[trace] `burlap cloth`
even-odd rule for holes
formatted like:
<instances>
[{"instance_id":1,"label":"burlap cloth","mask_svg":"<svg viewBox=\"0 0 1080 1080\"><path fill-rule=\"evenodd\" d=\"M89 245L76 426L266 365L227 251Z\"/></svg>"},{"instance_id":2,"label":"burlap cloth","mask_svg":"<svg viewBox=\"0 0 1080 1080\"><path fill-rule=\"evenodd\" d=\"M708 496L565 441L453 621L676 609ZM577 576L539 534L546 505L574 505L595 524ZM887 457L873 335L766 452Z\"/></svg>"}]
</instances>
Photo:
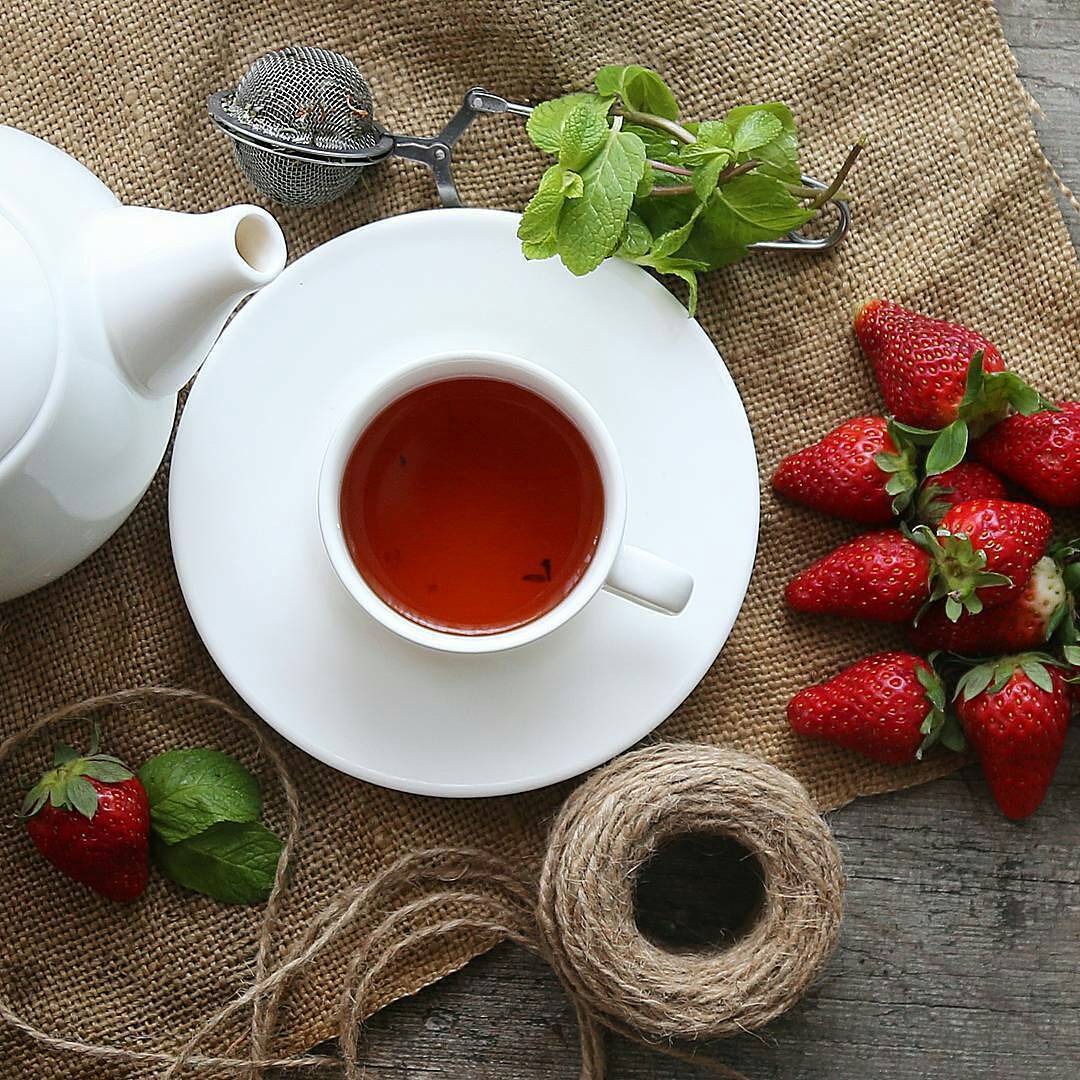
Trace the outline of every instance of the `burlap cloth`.
<instances>
[{"instance_id":1,"label":"burlap cloth","mask_svg":"<svg viewBox=\"0 0 1080 1080\"><path fill-rule=\"evenodd\" d=\"M871 141L848 186L857 197L853 234L831 258L760 255L703 280L699 317L725 356L749 411L765 480L781 456L846 417L880 407L849 333L850 310L859 299L879 293L975 324L1000 344L1017 369L1051 391L1075 393L1080 276L997 17L988 0L657 0L643 7L605 0L374 0L366 5L275 0L164 0L119 5L8 0L0 10L0 120L39 135L81 159L127 202L198 211L253 198L204 114L207 92L233 83L255 56L293 41L324 45L353 56L374 86L380 118L397 130L436 131L473 83L528 102L582 86L602 63L635 60L662 70L691 116L716 116L732 103L781 97L800 119L807 169L826 176L861 132ZM120 909L58 879L15 828L0 842L0 990L40 1026L61 1033L163 1050L231 995L249 972L258 913L191 897L156 879L141 904ZM130 685L160 683L230 694L188 621L170 561L164 469L134 516L96 556L52 587L0 608L0 735L69 699ZM948 765L890 769L790 736L782 707L794 690L899 637L888 631L787 615L779 598L784 582L800 567L854 530L776 502L765 488L757 570L734 634L705 681L662 730L664 736L726 744L759 754L800 776L823 807L938 776ZM302 851L278 936L285 943L336 890L409 848L440 842L484 845L531 860L542 845L545 820L567 788L489 801L442 801L402 795L354 781L285 746L303 801ZM431 178L420 167L399 163L371 170L355 193L316 212L275 210L294 255L372 219L435 205ZM479 121L463 148L461 183L471 203L520 209L542 165L512 119ZM177 743L219 746L252 761L251 740L198 714L125 717L108 726L110 748L133 759ZM307 1047L331 1029L344 949L303 980L283 1016L277 1053ZM406 994L454 969L489 942L462 937L415 953L384 987L384 1001ZM0 1072L5 1077L106 1075L101 1066L41 1053L5 1032L0 1038ZM18 783L40 763L40 756L2 775L3 806L15 810ZM723 476L701 499L723 498Z\"/></svg>"}]
</instances>

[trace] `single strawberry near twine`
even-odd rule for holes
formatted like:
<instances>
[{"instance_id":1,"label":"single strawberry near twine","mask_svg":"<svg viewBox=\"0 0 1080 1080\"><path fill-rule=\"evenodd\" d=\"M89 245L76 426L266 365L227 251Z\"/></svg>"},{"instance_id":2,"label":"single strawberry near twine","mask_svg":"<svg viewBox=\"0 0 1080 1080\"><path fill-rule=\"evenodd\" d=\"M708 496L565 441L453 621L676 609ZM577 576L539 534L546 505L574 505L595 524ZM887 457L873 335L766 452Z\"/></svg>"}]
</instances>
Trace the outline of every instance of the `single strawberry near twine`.
<instances>
[{"instance_id":1,"label":"single strawberry near twine","mask_svg":"<svg viewBox=\"0 0 1080 1080\"><path fill-rule=\"evenodd\" d=\"M0 767L19 746L49 725L112 707L141 703L185 702L220 712L250 731L282 784L288 818L283 849L259 934L254 979L247 989L216 1012L174 1053L145 1051L68 1039L40 1030L0 1000L0 1019L45 1047L124 1065L144 1065L167 1080L189 1069L256 1076L269 1067L335 1072L352 1080L360 1078L359 1037L376 979L406 950L428 939L468 930L506 937L545 959L556 972L576 1011L580 1031L583 1080L602 1080L606 1072L605 1029L733 1079L741 1075L718 1061L673 1044L717 1039L756 1029L790 1008L804 993L835 948L841 918L844 878L835 841L801 785L781 770L741 752L690 744L660 743L630 752L592 774L568 799L554 821L538 883L499 857L472 849L434 848L401 857L376 875L342 892L316 914L276 967L269 966L273 934L299 832L301 805L287 767L255 721L216 698L189 690L149 686L103 695L57 709L0 744ZM757 858L763 877L763 900L753 925L728 948L698 953L666 951L640 934L634 912L637 872L665 842L685 833L728 836ZM309 967L367 911L389 909L350 960L337 1013L342 1058L317 1053L275 1058L269 1051L278 1011L292 978ZM251 1009L250 1057L198 1054L198 1044L238 1012ZM450 904L470 912L417 927L417 919Z\"/></svg>"}]
</instances>

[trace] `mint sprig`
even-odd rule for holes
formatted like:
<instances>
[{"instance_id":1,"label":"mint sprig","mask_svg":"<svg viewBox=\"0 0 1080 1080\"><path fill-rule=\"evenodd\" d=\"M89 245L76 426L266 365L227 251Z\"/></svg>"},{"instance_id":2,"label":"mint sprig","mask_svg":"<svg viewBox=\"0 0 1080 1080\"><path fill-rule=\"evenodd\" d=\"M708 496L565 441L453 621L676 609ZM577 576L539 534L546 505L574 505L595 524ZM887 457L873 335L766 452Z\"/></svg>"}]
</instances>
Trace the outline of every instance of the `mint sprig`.
<instances>
[{"instance_id":1,"label":"mint sprig","mask_svg":"<svg viewBox=\"0 0 1080 1080\"><path fill-rule=\"evenodd\" d=\"M178 884L226 903L253 903L265 900L271 891L282 846L281 840L258 821L263 805L257 780L238 761L219 751L200 748L170 750L147 761L138 772L150 802L152 839L151 858L164 875Z\"/></svg>"},{"instance_id":2,"label":"mint sprig","mask_svg":"<svg viewBox=\"0 0 1080 1080\"><path fill-rule=\"evenodd\" d=\"M558 257L575 275L587 274L611 256L682 278L688 285L691 315L696 305L698 273L742 260L754 243L776 240L810 220L828 200L835 197L860 148L853 148L834 182L823 192L802 187L796 126L789 107L779 102L733 107L721 120L680 121L676 98L657 73L638 65L602 67L595 79L596 92L577 92L536 106L526 125L533 144L558 160L545 174L524 212L518 234L527 259Z\"/></svg>"}]
</instances>

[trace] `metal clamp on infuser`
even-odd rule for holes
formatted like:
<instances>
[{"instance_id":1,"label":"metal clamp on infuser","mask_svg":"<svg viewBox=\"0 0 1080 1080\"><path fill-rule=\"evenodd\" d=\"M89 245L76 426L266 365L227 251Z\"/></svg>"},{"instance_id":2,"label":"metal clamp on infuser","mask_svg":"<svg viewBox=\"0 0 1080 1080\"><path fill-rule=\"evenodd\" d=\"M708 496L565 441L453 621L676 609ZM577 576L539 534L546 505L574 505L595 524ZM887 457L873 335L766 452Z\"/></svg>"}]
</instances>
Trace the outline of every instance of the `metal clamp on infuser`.
<instances>
[{"instance_id":1,"label":"metal clamp on infuser","mask_svg":"<svg viewBox=\"0 0 1080 1080\"><path fill-rule=\"evenodd\" d=\"M233 140L236 163L255 188L271 200L287 206L312 207L334 201L354 186L362 170L394 156L422 163L431 170L442 206L458 208L464 204L452 173L453 148L477 115L509 113L527 118L533 107L509 100L476 86L466 92L461 107L436 136L419 136L391 133L376 122L370 85L352 61L338 53L311 46L293 46L267 54L255 62L233 90L221 90L209 96L208 107L212 122ZM832 249L848 233L851 213L845 200L831 200L837 211L837 221L830 234L816 238L793 230L786 239L750 245L759 249L816 252ZM812 176L802 175L804 186L824 191L828 186Z\"/></svg>"}]
</instances>

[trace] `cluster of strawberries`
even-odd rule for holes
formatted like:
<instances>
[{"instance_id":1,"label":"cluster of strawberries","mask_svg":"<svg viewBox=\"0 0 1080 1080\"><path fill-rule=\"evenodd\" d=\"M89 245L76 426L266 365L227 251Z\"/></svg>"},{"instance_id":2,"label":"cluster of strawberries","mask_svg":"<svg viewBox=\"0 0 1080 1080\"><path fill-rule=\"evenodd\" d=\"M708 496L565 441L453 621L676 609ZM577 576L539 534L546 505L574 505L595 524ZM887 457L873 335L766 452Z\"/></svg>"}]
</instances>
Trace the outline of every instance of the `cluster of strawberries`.
<instances>
[{"instance_id":1,"label":"cluster of strawberries","mask_svg":"<svg viewBox=\"0 0 1080 1080\"><path fill-rule=\"evenodd\" d=\"M1051 546L1052 522L1047 512L1027 499L1058 508L1080 508L1080 402L1051 403L1007 369L996 347L976 332L875 298L862 305L855 318L856 337L871 364L890 415L854 418L780 463L771 483L778 493L814 509L867 525L886 526L856 536L797 575L784 594L793 609L907 625L915 652L883 652L860 661L825 683L804 689L788 703L788 721L799 734L822 738L886 763L912 762L936 742L958 751L968 742L981 761L990 789L1003 812L1014 820L1032 814L1042 801L1063 750L1072 704L1070 680L1080 654L1072 591L1080 585L1080 547L1066 543ZM1011 501L1005 480L1024 490L1024 501Z\"/></svg>"}]
</instances>

